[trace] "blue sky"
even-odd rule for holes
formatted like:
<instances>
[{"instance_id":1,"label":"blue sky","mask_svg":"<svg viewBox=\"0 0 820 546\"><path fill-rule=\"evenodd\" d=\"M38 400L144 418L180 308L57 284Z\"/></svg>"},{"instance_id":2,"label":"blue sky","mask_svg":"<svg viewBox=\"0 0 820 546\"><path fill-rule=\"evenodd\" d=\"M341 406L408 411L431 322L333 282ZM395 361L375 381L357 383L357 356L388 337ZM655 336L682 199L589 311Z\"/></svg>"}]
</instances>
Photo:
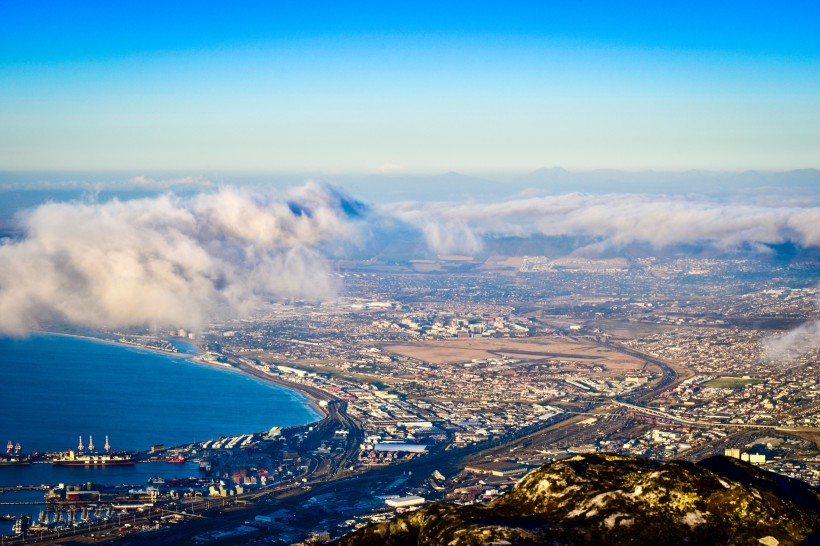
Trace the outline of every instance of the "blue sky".
<instances>
[{"instance_id":1,"label":"blue sky","mask_svg":"<svg viewBox=\"0 0 820 546\"><path fill-rule=\"evenodd\" d=\"M0 4L0 170L130 170L324 172L328 173L529 171L541 167L643 169L779 170L820 167L820 12L817 2L386 2L49 2L5 0Z\"/></svg>"}]
</instances>

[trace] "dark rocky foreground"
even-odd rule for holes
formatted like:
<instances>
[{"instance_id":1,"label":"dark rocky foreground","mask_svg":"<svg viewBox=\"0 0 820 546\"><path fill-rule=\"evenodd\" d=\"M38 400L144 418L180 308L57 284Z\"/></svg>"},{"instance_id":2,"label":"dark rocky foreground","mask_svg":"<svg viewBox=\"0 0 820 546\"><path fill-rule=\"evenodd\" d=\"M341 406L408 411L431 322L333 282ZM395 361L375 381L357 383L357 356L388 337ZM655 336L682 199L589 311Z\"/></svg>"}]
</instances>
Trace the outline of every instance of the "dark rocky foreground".
<instances>
[{"instance_id":1,"label":"dark rocky foreground","mask_svg":"<svg viewBox=\"0 0 820 546\"><path fill-rule=\"evenodd\" d=\"M590 455L571 458L548 464L530 473L511 490L487 506L459 506L436 504L399 516L392 521L363 528L341 539L339 546L402 545L456 546L479 545L716 545L749 544L769 546L782 545L820 545L820 493L806 483L761 470L741 461L724 457L713 457L694 464L682 461L659 462L612 455Z\"/></svg>"}]
</instances>

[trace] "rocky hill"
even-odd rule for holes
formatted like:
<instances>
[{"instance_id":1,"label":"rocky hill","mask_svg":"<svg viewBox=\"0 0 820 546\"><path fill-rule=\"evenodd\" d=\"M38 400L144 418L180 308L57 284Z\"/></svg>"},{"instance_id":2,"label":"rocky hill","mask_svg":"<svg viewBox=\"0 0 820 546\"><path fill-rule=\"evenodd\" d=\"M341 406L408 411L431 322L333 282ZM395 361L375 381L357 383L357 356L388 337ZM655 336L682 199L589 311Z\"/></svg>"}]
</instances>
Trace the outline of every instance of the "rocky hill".
<instances>
[{"instance_id":1,"label":"rocky hill","mask_svg":"<svg viewBox=\"0 0 820 546\"><path fill-rule=\"evenodd\" d=\"M548 464L528 474L511 490L486 506L460 506L437 504L399 516L392 521L363 528L341 539L339 546L372 546L427 545L431 546L516 545L734 545L747 544L772 546L820 544L820 493L806 483L764 471L736 459L714 457L695 464L682 461L660 462L613 455L590 455L570 458Z\"/></svg>"}]
</instances>

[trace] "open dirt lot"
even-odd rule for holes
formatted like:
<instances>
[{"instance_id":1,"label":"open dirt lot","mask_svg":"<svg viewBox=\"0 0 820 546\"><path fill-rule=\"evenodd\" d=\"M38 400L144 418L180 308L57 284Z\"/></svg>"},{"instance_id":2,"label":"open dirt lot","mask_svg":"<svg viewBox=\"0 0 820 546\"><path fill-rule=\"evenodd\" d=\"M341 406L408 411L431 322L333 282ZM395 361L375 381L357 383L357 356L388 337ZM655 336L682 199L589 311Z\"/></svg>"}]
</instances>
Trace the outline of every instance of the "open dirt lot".
<instances>
[{"instance_id":1,"label":"open dirt lot","mask_svg":"<svg viewBox=\"0 0 820 546\"><path fill-rule=\"evenodd\" d=\"M600 365L611 371L626 371L643 367L643 362L633 357L589 343L556 336L557 337L494 339L460 339L389 345L382 347L386 351L435 364L466 362L476 359L497 358L503 356L516 359L535 360L577 360Z\"/></svg>"}]
</instances>

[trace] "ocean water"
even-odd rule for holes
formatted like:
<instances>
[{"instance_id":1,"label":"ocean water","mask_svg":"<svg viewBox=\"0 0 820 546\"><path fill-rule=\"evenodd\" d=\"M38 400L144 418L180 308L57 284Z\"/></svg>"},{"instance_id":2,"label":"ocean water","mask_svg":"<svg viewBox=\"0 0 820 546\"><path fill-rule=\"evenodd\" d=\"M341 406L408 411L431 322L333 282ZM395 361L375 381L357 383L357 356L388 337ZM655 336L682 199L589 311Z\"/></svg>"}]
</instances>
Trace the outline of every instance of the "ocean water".
<instances>
[{"instance_id":1,"label":"ocean water","mask_svg":"<svg viewBox=\"0 0 820 546\"><path fill-rule=\"evenodd\" d=\"M80 434L87 446L89 434L93 436L95 447L102 449L107 434L114 450L146 450L156 443L172 446L229 435L266 430L274 426L287 426L315 421L318 416L298 393L248 377L238 372L208 367L180 357L68 336L38 335L25 339L0 338L0 440L3 450L8 440L21 443L24 452L61 451L76 447ZM0 468L0 483L6 482L2 476L10 468Z\"/></svg>"},{"instance_id":2,"label":"ocean water","mask_svg":"<svg viewBox=\"0 0 820 546\"><path fill-rule=\"evenodd\" d=\"M65 450L76 447L80 434L86 446L92 434L96 448L101 450L107 434L113 449L145 451L155 444L173 446L229 435L266 430L273 426L286 426L310 422L319 418L298 393L248 377L238 372L207 367L184 358L91 340L55 335L37 335L24 340L0 338L0 449L4 450L8 440L21 443L24 452ZM103 468L55 467L49 464L0 467L0 486L31 485L82 484L90 481L99 484L145 486L149 477L182 478L200 475L197 463L171 464L159 462ZM42 507L35 505L15 505L22 501L42 501L43 491L0 491L0 514L37 516ZM0 521L0 534L10 534L12 523ZM193 347L180 345L181 351L190 352Z\"/></svg>"}]
</instances>

